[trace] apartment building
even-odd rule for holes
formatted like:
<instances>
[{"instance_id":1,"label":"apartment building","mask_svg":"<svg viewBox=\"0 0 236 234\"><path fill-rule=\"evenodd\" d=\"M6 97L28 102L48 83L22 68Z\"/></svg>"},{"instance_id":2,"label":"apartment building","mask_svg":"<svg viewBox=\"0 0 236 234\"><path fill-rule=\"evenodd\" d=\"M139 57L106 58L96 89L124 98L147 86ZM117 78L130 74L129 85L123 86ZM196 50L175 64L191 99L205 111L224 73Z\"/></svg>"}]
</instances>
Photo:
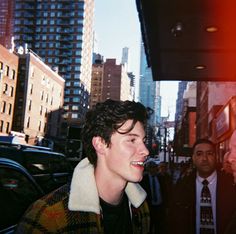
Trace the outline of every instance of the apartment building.
<instances>
[{"instance_id":1,"label":"apartment building","mask_svg":"<svg viewBox=\"0 0 236 234\"><path fill-rule=\"evenodd\" d=\"M23 50L18 54L19 58L19 66L16 99L14 111L13 130L18 132L22 132L29 136L29 141L31 143L41 137L47 136L51 138L60 136L60 128L62 120L64 89L65 81L58 73L54 71L47 65L35 54L31 51Z\"/></svg>"},{"instance_id":2,"label":"apartment building","mask_svg":"<svg viewBox=\"0 0 236 234\"><path fill-rule=\"evenodd\" d=\"M0 134L6 135L7 134L11 131L12 127L13 116L14 112L13 111L15 103L16 87L18 76L17 77L18 65L18 56L13 53L10 53L6 48L1 45L0 46Z\"/></svg>"}]
</instances>

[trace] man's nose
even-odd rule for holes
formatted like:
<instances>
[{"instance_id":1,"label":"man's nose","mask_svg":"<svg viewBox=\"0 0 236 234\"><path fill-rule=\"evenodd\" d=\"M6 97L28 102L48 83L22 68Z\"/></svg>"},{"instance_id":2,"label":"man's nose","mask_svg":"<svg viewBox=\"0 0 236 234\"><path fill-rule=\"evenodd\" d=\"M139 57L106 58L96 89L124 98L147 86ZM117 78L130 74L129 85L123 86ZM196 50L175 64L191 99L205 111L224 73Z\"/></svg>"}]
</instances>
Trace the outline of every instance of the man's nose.
<instances>
[{"instance_id":1,"label":"man's nose","mask_svg":"<svg viewBox=\"0 0 236 234\"><path fill-rule=\"evenodd\" d=\"M146 146L145 143L142 143L141 150L140 148L142 155L147 156L149 155L149 151Z\"/></svg>"}]
</instances>

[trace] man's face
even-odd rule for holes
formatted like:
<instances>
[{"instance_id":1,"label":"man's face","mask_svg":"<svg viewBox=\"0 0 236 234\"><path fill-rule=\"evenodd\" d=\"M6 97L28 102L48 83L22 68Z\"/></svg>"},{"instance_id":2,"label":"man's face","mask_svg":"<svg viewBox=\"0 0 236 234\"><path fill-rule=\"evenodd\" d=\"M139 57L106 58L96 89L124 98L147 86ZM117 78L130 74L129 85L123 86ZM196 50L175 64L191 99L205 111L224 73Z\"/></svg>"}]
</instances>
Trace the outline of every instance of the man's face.
<instances>
[{"instance_id":1,"label":"man's face","mask_svg":"<svg viewBox=\"0 0 236 234\"><path fill-rule=\"evenodd\" d=\"M105 159L105 170L108 177L115 181L116 179L126 183L128 181L132 182L136 182L141 181L143 174L144 167L143 163L148 155L150 153L146 147L144 142L145 138L145 132L143 126L140 122L137 122L134 127L130 132L123 134L116 132L111 136L111 142L110 146L106 148ZM119 132L126 132L132 124L132 120L128 120L120 129L119 127Z\"/></svg>"},{"instance_id":2,"label":"man's face","mask_svg":"<svg viewBox=\"0 0 236 234\"><path fill-rule=\"evenodd\" d=\"M213 146L207 143L203 143L196 145L196 146L193 153L193 157L192 157L194 165L195 165L198 172L201 177L206 178L211 175L216 168L216 157L214 151Z\"/></svg>"}]
</instances>

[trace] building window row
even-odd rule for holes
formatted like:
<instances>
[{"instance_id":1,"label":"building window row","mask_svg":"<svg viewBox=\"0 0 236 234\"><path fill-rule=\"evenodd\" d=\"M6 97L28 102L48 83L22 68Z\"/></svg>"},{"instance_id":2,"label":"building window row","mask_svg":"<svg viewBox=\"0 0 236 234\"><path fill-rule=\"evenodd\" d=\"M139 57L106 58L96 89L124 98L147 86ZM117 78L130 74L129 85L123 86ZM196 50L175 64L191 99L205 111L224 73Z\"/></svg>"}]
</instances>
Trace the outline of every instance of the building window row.
<instances>
[{"instance_id":1,"label":"building window row","mask_svg":"<svg viewBox=\"0 0 236 234\"><path fill-rule=\"evenodd\" d=\"M10 125L10 123L9 122L5 122L5 125L3 120L0 120L0 132L9 133Z\"/></svg>"},{"instance_id":2,"label":"building window row","mask_svg":"<svg viewBox=\"0 0 236 234\"><path fill-rule=\"evenodd\" d=\"M14 89L14 87L12 86L10 86L6 83L3 84L3 88L2 91L3 89L3 94L7 95L11 97L13 97Z\"/></svg>"},{"instance_id":3,"label":"building window row","mask_svg":"<svg viewBox=\"0 0 236 234\"><path fill-rule=\"evenodd\" d=\"M6 101L2 101L1 106L1 113L4 113L10 115L12 114L12 104L10 103L8 103L8 109L7 106L7 102Z\"/></svg>"},{"instance_id":4,"label":"building window row","mask_svg":"<svg viewBox=\"0 0 236 234\"><path fill-rule=\"evenodd\" d=\"M8 65L4 65L4 64L1 60L0 63L0 78L1 80L3 75L10 77L9 78L14 80L16 76L16 71L13 69L10 70L10 67Z\"/></svg>"}]
</instances>

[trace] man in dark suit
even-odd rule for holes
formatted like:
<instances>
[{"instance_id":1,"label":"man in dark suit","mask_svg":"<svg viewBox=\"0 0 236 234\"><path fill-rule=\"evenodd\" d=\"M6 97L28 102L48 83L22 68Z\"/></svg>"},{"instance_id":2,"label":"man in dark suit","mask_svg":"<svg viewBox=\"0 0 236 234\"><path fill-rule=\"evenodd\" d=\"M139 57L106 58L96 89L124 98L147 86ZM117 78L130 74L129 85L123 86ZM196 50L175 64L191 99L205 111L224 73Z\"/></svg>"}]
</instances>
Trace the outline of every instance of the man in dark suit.
<instances>
[{"instance_id":1,"label":"man in dark suit","mask_svg":"<svg viewBox=\"0 0 236 234\"><path fill-rule=\"evenodd\" d=\"M230 174L225 174L224 172L216 170L217 165L215 147L213 143L206 139L198 139L193 147L193 151L192 160L196 170L195 170L188 176L183 178L176 186L173 193L169 215L169 234L198 234L204 233L223 234L233 214L236 210L236 188L233 183L233 179ZM208 205L204 204L204 201L206 193L202 191L205 186L204 181L208 183L207 188L210 195L209 201L207 197ZM207 208L208 215L202 212ZM204 223L204 217L206 222L207 219L211 220L207 223Z\"/></svg>"}]
</instances>

